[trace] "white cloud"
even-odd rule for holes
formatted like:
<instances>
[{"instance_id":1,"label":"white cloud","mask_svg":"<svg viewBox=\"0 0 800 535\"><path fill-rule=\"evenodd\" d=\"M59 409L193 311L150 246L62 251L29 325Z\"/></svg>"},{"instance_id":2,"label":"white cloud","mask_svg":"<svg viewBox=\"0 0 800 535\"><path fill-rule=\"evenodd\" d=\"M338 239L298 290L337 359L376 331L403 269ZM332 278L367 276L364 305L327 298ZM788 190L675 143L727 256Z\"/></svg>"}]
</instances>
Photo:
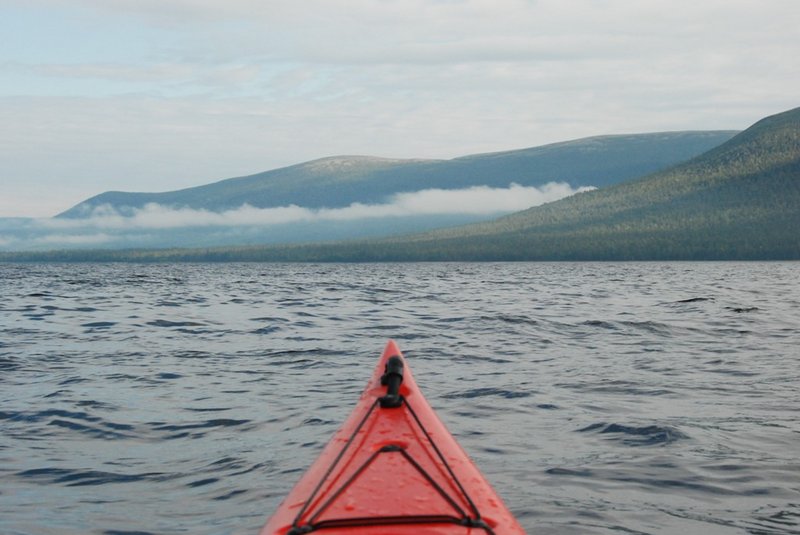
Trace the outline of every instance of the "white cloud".
<instances>
[{"instance_id":1,"label":"white cloud","mask_svg":"<svg viewBox=\"0 0 800 535\"><path fill-rule=\"evenodd\" d=\"M335 222L357 222L359 227L371 225L389 230L399 221L431 216L466 216L471 222L477 218L489 218L554 201L590 188L573 188L563 183L550 183L540 188L512 184L506 188L474 187L456 190L431 189L395 194L384 204L368 204L354 203L346 207L313 209L293 205L273 208L258 208L247 205L222 212L169 207L151 203L124 216L109 205L97 206L88 218L0 219L0 249L17 250L83 247L173 246L209 239L216 244L257 242L263 239L279 241L287 232L285 225L304 228L301 241L322 233ZM338 233L338 238L349 237Z\"/></svg>"},{"instance_id":2,"label":"white cloud","mask_svg":"<svg viewBox=\"0 0 800 535\"><path fill-rule=\"evenodd\" d=\"M568 184L551 182L539 188L521 186L514 183L507 188L491 188L487 186L480 186L457 190L431 189L410 193L401 193L394 195L392 203L388 206L404 215L427 214L464 214L487 215L519 211L548 202L554 201L591 188L572 189Z\"/></svg>"},{"instance_id":3,"label":"white cloud","mask_svg":"<svg viewBox=\"0 0 800 535\"><path fill-rule=\"evenodd\" d=\"M209 226L227 227L246 226L264 226L302 222L349 221L364 219L426 215L458 214L487 216L508 213L551 202L590 188L575 189L564 183L549 183L541 188L527 187L513 184L506 188L493 188L482 186L456 190L432 189L395 194L388 203L370 205L357 203L341 208L311 209L293 205L273 208L260 208L244 205L237 209L220 212L182 208L177 209L150 203L130 216L121 215L113 208L107 205L96 207L88 219L46 219L36 220L40 228L84 230L88 228L118 231L141 229L172 229ZM93 239L101 240L103 235L97 233Z\"/></svg>"}]
</instances>

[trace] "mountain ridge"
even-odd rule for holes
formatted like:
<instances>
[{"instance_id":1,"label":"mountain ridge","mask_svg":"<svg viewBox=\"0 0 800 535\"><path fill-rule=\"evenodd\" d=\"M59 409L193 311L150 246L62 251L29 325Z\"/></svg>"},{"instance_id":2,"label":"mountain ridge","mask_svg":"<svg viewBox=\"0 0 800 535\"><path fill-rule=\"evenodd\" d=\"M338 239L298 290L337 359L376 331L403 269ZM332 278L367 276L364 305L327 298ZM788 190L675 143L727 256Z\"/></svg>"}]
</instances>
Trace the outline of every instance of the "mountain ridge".
<instances>
[{"instance_id":1,"label":"mountain ridge","mask_svg":"<svg viewBox=\"0 0 800 535\"><path fill-rule=\"evenodd\" d=\"M394 194L431 188L456 189L476 186L505 187L512 183L539 187L549 182L566 182L573 186L603 186L633 178L687 159L731 138L737 131L715 130L711 131L685 131L597 136L514 150L467 155L451 159L407 159L366 156L331 156L246 176L230 178L203 185L160 193L111 191L94 196L59 214L60 218L88 218L98 206L108 205L125 216L150 203L177 208L201 209L219 212L238 208L245 205L261 208L295 205L311 208L331 208L347 206L354 203L373 204L382 202Z\"/></svg>"},{"instance_id":2,"label":"mountain ridge","mask_svg":"<svg viewBox=\"0 0 800 535\"><path fill-rule=\"evenodd\" d=\"M373 223L354 220L352 224L368 227L373 238L319 243L288 243L267 245L255 241L222 247L210 245L195 249L167 246L161 249L35 251L15 253L0 253L0 260L81 261L297 261L302 262L431 261L726 260L800 260L800 107L765 118L700 155L648 174L493 219L429 231L378 238ZM298 166L316 168L323 177L329 168L391 167L397 159L360 156L318 158ZM542 149L534 148L462 157L455 160L476 160L482 164L497 158L508 164L509 160ZM609 139L604 135L580 140L580 150L591 152ZM436 165L440 161L416 160L414 166ZM255 234L282 230L251 227ZM575 154L575 142L564 144ZM68 227L84 223L66 221ZM403 225L395 225L395 230L402 231ZM95 235L85 234L88 241Z\"/></svg>"},{"instance_id":3,"label":"mountain ridge","mask_svg":"<svg viewBox=\"0 0 800 535\"><path fill-rule=\"evenodd\" d=\"M486 222L412 235L378 239L308 245L232 247L197 250L175 249L156 251L112 251L41 255L30 258L61 260L74 259L156 261L298 261L302 262L373 261L589 261L670 260L800 260L800 107L765 118L713 150L670 168L624 183L576 195Z\"/></svg>"}]
</instances>

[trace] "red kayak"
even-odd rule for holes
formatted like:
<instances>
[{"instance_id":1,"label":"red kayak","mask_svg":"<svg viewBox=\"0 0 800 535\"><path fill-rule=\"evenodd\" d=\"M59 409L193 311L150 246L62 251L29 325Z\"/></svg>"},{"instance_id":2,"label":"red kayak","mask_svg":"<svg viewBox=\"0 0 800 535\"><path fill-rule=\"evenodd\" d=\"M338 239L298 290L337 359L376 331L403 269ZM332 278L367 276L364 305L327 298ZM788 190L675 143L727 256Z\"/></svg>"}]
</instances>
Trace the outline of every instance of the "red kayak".
<instances>
[{"instance_id":1,"label":"red kayak","mask_svg":"<svg viewBox=\"0 0 800 535\"><path fill-rule=\"evenodd\" d=\"M353 412L261 530L261 535L297 535L318 532L322 535L358 534L395 535L415 534L426 535L524 534L524 530L440 420L422 395L395 342L389 341L367 386Z\"/></svg>"}]
</instances>

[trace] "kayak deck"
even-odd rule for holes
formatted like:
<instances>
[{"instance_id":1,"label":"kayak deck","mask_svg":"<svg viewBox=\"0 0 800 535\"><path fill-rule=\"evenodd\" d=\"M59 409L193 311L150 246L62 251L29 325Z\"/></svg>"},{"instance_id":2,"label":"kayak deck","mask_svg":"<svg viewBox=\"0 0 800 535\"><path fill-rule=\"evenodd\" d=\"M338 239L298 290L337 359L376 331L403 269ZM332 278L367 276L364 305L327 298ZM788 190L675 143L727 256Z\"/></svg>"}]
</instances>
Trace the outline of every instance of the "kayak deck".
<instances>
[{"instance_id":1,"label":"kayak deck","mask_svg":"<svg viewBox=\"0 0 800 535\"><path fill-rule=\"evenodd\" d=\"M351 533L392 534L520 534L525 533L492 488L441 422L420 391L396 344L389 341L366 388L352 413L261 531L261 535L295 535L318 532L328 535Z\"/></svg>"}]
</instances>

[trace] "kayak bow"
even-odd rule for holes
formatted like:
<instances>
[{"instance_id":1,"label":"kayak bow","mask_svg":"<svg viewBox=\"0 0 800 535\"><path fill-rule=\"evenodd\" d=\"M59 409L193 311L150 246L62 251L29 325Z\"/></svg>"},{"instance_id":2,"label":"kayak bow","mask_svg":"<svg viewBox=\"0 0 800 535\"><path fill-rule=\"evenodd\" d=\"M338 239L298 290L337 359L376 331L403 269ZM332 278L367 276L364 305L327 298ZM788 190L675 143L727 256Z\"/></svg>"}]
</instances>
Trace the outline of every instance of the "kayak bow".
<instances>
[{"instance_id":1,"label":"kayak bow","mask_svg":"<svg viewBox=\"0 0 800 535\"><path fill-rule=\"evenodd\" d=\"M336 535L357 533L383 535L426 534L433 535L524 534L524 531L483 476L441 422L420 391L395 342L389 341L367 386L349 417L261 530L261 535L296 535L319 532L323 535Z\"/></svg>"}]
</instances>

